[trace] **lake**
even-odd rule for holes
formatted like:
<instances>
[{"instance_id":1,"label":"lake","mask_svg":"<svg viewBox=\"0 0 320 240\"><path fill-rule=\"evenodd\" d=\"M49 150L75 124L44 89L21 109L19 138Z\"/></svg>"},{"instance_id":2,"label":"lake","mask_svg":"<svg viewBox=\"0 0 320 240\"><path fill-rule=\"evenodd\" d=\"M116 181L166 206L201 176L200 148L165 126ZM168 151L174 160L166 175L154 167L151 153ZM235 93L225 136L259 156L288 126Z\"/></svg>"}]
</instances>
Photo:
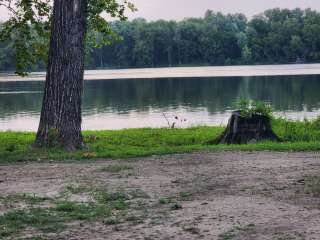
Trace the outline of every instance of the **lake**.
<instances>
[{"instance_id":1,"label":"lake","mask_svg":"<svg viewBox=\"0 0 320 240\"><path fill-rule=\"evenodd\" d=\"M214 77L192 78L128 79L85 81L83 112L83 129L90 129L94 130L151 127L165 127L176 121L178 127L186 127L202 125L225 125L228 120L237 100L242 97L265 101L271 104L277 116L281 116L292 119L312 119L320 115L320 75L298 76L271 76L249 77ZM38 123L42 100L43 81L0 82L0 130L29 131L36 131ZM179 120L174 119L177 115Z\"/></svg>"}]
</instances>

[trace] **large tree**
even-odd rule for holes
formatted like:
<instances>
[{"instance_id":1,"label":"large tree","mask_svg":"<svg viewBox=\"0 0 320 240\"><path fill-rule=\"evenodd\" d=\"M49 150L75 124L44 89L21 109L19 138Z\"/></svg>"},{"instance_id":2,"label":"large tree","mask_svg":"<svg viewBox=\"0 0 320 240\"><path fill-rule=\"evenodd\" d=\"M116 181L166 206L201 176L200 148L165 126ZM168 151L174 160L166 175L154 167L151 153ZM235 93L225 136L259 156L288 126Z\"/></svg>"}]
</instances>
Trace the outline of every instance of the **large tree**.
<instances>
[{"instance_id":1,"label":"large tree","mask_svg":"<svg viewBox=\"0 0 320 240\"><path fill-rule=\"evenodd\" d=\"M41 58L47 62L47 72L40 123L35 143L38 146L60 145L71 151L81 147L83 143L81 131L81 123L82 119L81 112L84 72L84 61L86 40L92 42L96 46L103 45L116 38L106 20L107 15L126 21L125 12L126 7L134 11L134 6L125 0L120 3L116 0L53 0L53 7L51 0L0 0L0 5L4 6L12 13L12 17L6 22L1 30L1 38L6 39L14 39L17 73L23 75ZM49 53L46 52L48 40L50 37Z\"/></svg>"}]
</instances>

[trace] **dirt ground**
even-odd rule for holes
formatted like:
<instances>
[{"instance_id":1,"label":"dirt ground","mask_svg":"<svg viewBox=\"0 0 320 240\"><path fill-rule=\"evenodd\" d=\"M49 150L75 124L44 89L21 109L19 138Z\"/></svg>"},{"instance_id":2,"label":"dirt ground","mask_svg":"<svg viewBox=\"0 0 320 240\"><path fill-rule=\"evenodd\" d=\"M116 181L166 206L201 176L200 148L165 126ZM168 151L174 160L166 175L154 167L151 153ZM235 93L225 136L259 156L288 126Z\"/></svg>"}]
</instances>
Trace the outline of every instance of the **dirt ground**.
<instances>
[{"instance_id":1,"label":"dirt ground","mask_svg":"<svg viewBox=\"0 0 320 240\"><path fill-rule=\"evenodd\" d=\"M137 239L159 239L166 240L172 239L249 240L253 239L262 240L303 240L320 240L320 198L317 194L320 186L313 186L313 177L320 176L320 153L228 152L201 152L197 153L147 157L127 160L104 160L80 162L42 162L0 166L0 195L28 193L55 198L68 185L104 187L111 191L139 190L141 197L139 201L140 207L130 207L127 214L134 214L139 221L131 222L121 222L117 225L106 224L102 221L72 223L72 226L63 232L49 235L49 239L78 239L89 240L110 239L114 240ZM118 172L100 170L116 164L131 167ZM88 201L82 194L73 196L74 201ZM0 204L0 213L10 211ZM24 236L31 233L27 231Z\"/></svg>"}]
</instances>

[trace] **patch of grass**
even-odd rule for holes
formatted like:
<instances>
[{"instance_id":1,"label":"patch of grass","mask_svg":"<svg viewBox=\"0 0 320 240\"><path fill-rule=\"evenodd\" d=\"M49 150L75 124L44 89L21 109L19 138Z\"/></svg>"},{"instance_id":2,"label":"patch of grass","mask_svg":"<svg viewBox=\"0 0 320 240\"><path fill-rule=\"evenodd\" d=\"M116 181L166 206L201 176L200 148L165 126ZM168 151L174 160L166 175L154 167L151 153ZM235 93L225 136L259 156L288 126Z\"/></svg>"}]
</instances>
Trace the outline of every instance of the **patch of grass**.
<instances>
[{"instance_id":1,"label":"patch of grass","mask_svg":"<svg viewBox=\"0 0 320 240\"><path fill-rule=\"evenodd\" d=\"M24 210L12 210L0 216L0 239L13 236L30 227L46 233L57 233L67 228L67 223L75 221L94 221L100 219L111 219L111 217L126 215L126 210L130 207L129 203L134 197L138 198L142 196L142 192L135 190L127 191L133 195L121 192L111 193L97 187L93 187L68 185L63 193L70 193L74 194L87 193L92 197L92 201L84 203L73 202L68 200L69 195L63 195L65 200L59 201L56 199L50 199L51 206L53 204L55 205L51 207L34 208L33 204ZM3 198L6 201L11 201L12 199L17 202L28 201L34 203L41 203L47 199L25 194ZM105 224L111 224L111 222L106 221Z\"/></svg>"},{"instance_id":2,"label":"patch of grass","mask_svg":"<svg viewBox=\"0 0 320 240\"><path fill-rule=\"evenodd\" d=\"M7 237L11 235L19 233L22 230L28 227L34 228L44 232L52 233L60 231L65 229L65 225L61 222L61 218L60 218L52 211L46 209L34 208L36 209L24 210L13 210L6 213L0 216L0 237Z\"/></svg>"},{"instance_id":3,"label":"patch of grass","mask_svg":"<svg viewBox=\"0 0 320 240\"><path fill-rule=\"evenodd\" d=\"M160 198L159 201L160 204L164 205L169 204L173 202L173 199L171 198Z\"/></svg>"},{"instance_id":4,"label":"patch of grass","mask_svg":"<svg viewBox=\"0 0 320 240\"><path fill-rule=\"evenodd\" d=\"M224 150L259 151L265 150L282 151L316 151L320 150L320 120L308 121L290 121L283 119L273 119L272 122L273 131L284 141L281 143L267 142L245 145L215 145L209 144L223 132L224 127L209 127L207 126L184 129L170 129L164 128L154 129L150 128L140 129L130 129L114 131L87 131L83 132L86 149L71 153L58 148L50 148L44 149L32 148L31 146L35 138L35 133L3 132L0 133L0 163L6 163L33 160L49 160L80 159L107 158L125 158L188 152L203 150L219 151ZM106 168L105 171L122 171L123 167L115 166L117 167ZM92 136L96 139L92 142Z\"/></svg>"},{"instance_id":5,"label":"patch of grass","mask_svg":"<svg viewBox=\"0 0 320 240\"><path fill-rule=\"evenodd\" d=\"M36 194L28 194L24 193L26 194L17 194L4 196L0 196L0 202L6 206L11 206L17 203L22 202L23 202L29 205L37 205L44 202L48 200L50 200L50 198L37 196Z\"/></svg>"},{"instance_id":6,"label":"patch of grass","mask_svg":"<svg viewBox=\"0 0 320 240\"><path fill-rule=\"evenodd\" d=\"M190 201L192 197L192 193L188 192L180 192L179 195L179 199L182 201Z\"/></svg>"},{"instance_id":7,"label":"patch of grass","mask_svg":"<svg viewBox=\"0 0 320 240\"><path fill-rule=\"evenodd\" d=\"M241 226L243 225L236 226L230 230L221 234L218 236L218 240L231 240L235 239L236 236L241 235L250 234L254 233L255 229L255 224L248 224L248 225Z\"/></svg>"},{"instance_id":8,"label":"patch of grass","mask_svg":"<svg viewBox=\"0 0 320 240\"><path fill-rule=\"evenodd\" d=\"M218 236L218 240L230 240L235 239L233 238L237 235L235 235L235 231L233 229L229 231L223 233Z\"/></svg>"},{"instance_id":9,"label":"patch of grass","mask_svg":"<svg viewBox=\"0 0 320 240\"><path fill-rule=\"evenodd\" d=\"M59 214L61 216L66 220L89 220L96 219L102 217L108 217L110 216L112 212L112 208L110 206L101 204L91 203L77 203L66 201L58 203L55 209Z\"/></svg>"},{"instance_id":10,"label":"patch of grass","mask_svg":"<svg viewBox=\"0 0 320 240\"><path fill-rule=\"evenodd\" d=\"M303 234L299 233L276 233L275 235L274 233L272 240L305 240L305 236L304 238Z\"/></svg>"},{"instance_id":11,"label":"patch of grass","mask_svg":"<svg viewBox=\"0 0 320 240\"><path fill-rule=\"evenodd\" d=\"M118 173L123 171L132 170L134 169L133 166L128 165L124 164L118 164L116 165L110 165L102 167L99 169L98 170L98 171L105 172L114 173Z\"/></svg>"},{"instance_id":12,"label":"patch of grass","mask_svg":"<svg viewBox=\"0 0 320 240\"><path fill-rule=\"evenodd\" d=\"M33 237L21 238L18 240L47 240L47 238L43 236L35 236Z\"/></svg>"},{"instance_id":13,"label":"patch of grass","mask_svg":"<svg viewBox=\"0 0 320 240\"><path fill-rule=\"evenodd\" d=\"M270 105L262 101L254 101L247 99L240 99L236 104L236 108L239 109L240 113L243 117L247 117L253 114L268 116L270 117L272 114L272 109Z\"/></svg>"}]
</instances>

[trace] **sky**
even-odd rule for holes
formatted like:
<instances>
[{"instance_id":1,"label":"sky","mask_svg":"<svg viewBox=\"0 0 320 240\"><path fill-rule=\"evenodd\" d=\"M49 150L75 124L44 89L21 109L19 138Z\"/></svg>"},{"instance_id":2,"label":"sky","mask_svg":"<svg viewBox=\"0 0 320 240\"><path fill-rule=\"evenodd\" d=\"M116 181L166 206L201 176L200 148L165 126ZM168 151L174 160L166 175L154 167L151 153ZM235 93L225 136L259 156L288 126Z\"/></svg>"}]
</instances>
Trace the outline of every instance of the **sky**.
<instances>
[{"instance_id":1,"label":"sky","mask_svg":"<svg viewBox=\"0 0 320 240\"><path fill-rule=\"evenodd\" d=\"M220 11L224 13L243 13L250 18L255 15L263 12L264 10L277 7L294 9L298 7L303 8L311 8L320 11L320 0L130 0L135 4L138 9L138 12L132 13L129 14L130 19L141 17L151 20L165 19L166 20L181 20L186 17L198 17L203 16L206 10ZM5 10L0 8L0 19L3 20L7 17Z\"/></svg>"},{"instance_id":2,"label":"sky","mask_svg":"<svg viewBox=\"0 0 320 240\"><path fill-rule=\"evenodd\" d=\"M244 13L246 16L251 17L262 12L267 9L278 7L283 8L288 8L292 9L297 7L304 8L311 8L320 11L320 0L131 0L140 11L130 14L130 18L137 17L142 17L148 20L156 20L160 19L171 20L171 19L180 20L186 17L198 17L203 16L206 10L220 11L224 13Z\"/></svg>"}]
</instances>

